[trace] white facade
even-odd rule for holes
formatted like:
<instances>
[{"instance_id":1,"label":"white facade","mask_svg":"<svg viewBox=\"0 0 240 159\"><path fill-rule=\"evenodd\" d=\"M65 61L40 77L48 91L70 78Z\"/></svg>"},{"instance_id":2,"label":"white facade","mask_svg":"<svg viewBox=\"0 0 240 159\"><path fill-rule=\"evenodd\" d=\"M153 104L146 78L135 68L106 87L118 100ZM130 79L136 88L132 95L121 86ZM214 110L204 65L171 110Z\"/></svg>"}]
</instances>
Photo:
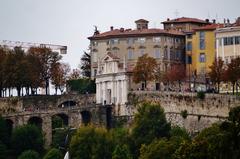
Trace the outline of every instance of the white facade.
<instances>
[{"instance_id":1,"label":"white facade","mask_svg":"<svg viewBox=\"0 0 240 159\"><path fill-rule=\"evenodd\" d=\"M129 111L126 109L126 105L128 93L128 88L129 78L126 73L125 65L124 63L122 67L120 67L119 58L116 57L110 53L108 53L104 58L99 60L98 63L98 69L96 77L96 100L97 104L107 105L111 105L112 103L115 107L114 110L117 115L129 115Z\"/></svg>"},{"instance_id":2,"label":"white facade","mask_svg":"<svg viewBox=\"0 0 240 159\"><path fill-rule=\"evenodd\" d=\"M231 27L221 28L216 30L216 57L219 58L219 57L223 59L223 61L227 64L231 62L231 60L237 57L240 57L240 26L235 26L237 27Z\"/></svg>"}]
</instances>

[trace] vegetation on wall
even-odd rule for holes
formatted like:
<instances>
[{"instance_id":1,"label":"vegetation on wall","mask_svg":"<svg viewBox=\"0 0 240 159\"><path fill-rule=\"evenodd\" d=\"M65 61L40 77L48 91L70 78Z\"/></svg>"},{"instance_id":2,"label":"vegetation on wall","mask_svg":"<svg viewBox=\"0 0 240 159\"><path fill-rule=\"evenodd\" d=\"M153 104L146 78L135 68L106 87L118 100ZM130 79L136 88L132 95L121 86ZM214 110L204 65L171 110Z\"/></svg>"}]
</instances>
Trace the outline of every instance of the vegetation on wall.
<instances>
[{"instance_id":1,"label":"vegetation on wall","mask_svg":"<svg viewBox=\"0 0 240 159\"><path fill-rule=\"evenodd\" d=\"M74 91L80 93L78 94L95 93L96 91L96 86L95 81L87 78L82 78L80 79L76 79L70 80L67 82L68 88L69 86L70 91Z\"/></svg>"}]
</instances>

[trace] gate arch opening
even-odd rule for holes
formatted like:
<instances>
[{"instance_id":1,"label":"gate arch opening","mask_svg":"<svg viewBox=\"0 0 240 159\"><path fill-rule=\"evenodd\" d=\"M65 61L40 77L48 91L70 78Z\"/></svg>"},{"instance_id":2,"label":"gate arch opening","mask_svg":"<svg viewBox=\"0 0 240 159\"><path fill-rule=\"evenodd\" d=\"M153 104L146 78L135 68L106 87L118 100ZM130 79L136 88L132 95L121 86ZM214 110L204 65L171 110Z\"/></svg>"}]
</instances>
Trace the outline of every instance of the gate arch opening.
<instances>
[{"instance_id":1,"label":"gate arch opening","mask_svg":"<svg viewBox=\"0 0 240 159\"><path fill-rule=\"evenodd\" d=\"M68 126L69 122L69 118L68 115L67 115L63 113L59 113L61 114L56 114L52 116L52 129L59 128L69 127Z\"/></svg>"},{"instance_id":2,"label":"gate arch opening","mask_svg":"<svg viewBox=\"0 0 240 159\"><path fill-rule=\"evenodd\" d=\"M81 114L82 118L82 122L84 125L88 125L91 121L91 113L88 111L82 111Z\"/></svg>"},{"instance_id":3,"label":"gate arch opening","mask_svg":"<svg viewBox=\"0 0 240 159\"><path fill-rule=\"evenodd\" d=\"M36 126L41 129L42 129L42 121L43 123L42 118L34 116L34 117L29 118L28 123L29 124L35 125Z\"/></svg>"},{"instance_id":4,"label":"gate arch opening","mask_svg":"<svg viewBox=\"0 0 240 159\"><path fill-rule=\"evenodd\" d=\"M73 107L77 105L77 102L72 100L68 100L70 101L66 101L58 105L59 109L60 108Z\"/></svg>"}]
</instances>

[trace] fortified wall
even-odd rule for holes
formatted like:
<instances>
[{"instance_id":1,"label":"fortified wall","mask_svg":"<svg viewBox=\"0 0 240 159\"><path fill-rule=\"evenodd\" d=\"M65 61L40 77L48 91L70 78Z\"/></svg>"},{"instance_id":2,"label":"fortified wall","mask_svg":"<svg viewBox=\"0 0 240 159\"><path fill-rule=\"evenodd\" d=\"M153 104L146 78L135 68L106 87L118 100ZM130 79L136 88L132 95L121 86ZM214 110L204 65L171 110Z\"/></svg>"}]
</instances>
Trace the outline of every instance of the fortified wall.
<instances>
[{"instance_id":1,"label":"fortified wall","mask_svg":"<svg viewBox=\"0 0 240 159\"><path fill-rule=\"evenodd\" d=\"M156 103L158 103L164 108L166 115L168 121L173 125L177 125L185 128L191 133L195 133L200 131L205 128L210 126L216 122L220 122L227 119L230 108L240 106L240 97L230 95L210 94L206 94L204 99L198 98L196 93L185 93L183 94L171 92L164 92L138 91L134 91L129 93L128 97L129 101L129 107L131 107L133 112L135 112L137 103L145 101Z\"/></svg>"}]
</instances>

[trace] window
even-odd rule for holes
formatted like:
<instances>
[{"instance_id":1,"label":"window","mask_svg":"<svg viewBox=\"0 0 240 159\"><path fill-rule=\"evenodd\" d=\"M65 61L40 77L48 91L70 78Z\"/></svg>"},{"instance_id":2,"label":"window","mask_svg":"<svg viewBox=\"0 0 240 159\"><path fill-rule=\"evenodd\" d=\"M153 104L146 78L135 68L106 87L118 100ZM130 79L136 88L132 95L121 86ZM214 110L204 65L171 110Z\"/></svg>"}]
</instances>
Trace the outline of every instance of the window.
<instances>
[{"instance_id":1,"label":"window","mask_svg":"<svg viewBox=\"0 0 240 159\"><path fill-rule=\"evenodd\" d=\"M110 45L118 44L119 42L119 40L117 39L113 39L109 40L109 42Z\"/></svg>"},{"instance_id":2,"label":"window","mask_svg":"<svg viewBox=\"0 0 240 159\"><path fill-rule=\"evenodd\" d=\"M181 59L181 53L182 52L178 51L176 53L176 59L179 60Z\"/></svg>"},{"instance_id":3,"label":"window","mask_svg":"<svg viewBox=\"0 0 240 159\"><path fill-rule=\"evenodd\" d=\"M144 49L140 49L140 56L143 56L144 54Z\"/></svg>"},{"instance_id":4,"label":"window","mask_svg":"<svg viewBox=\"0 0 240 159\"><path fill-rule=\"evenodd\" d=\"M206 58L205 53L200 53L199 60L199 62L203 63L206 62Z\"/></svg>"},{"instance_id":5,"label":"window","mask_svg":"<svg viewBox=\"0 0 240 159\"><path fill-rule=\"evenodd\" d=\"M233 45L233 37L225 37L224 40L224 45Z\"/></svg>"},{"instance_id":6,"label":"window","mask_svg":"<svg viewBox=\"0 0 240 159\"><path fill-rule=\"evenodd\" d=\"M132 38L128 38L127 40L127 44L130 45L132 45L134 43L134 39Z\"/></svg>"},{"instance_id":7,"label":"window","mask_svg":"<svg viewBox=\"0 0 240 159\"><path fill-rule=\"evenodd\" d=\"M192 51L192 42L187 42L187 47L186 45L187 51Z\"/></svg>"},{"instance_id":8,"label":"window","mask_svg":"<svg viewBox=\"0 0 240 159\"><path fill-rule=\"evenodd\" d=\"M180 39L179 38L175 38L175 43L180 43Z\"/></svg>"},{"instance_id":9,"label":"window","mask_svg":"<svg viewBox=\"0 0 240 159\"><path fill-rule=\"evenodd\" d=\"M153 40L153 42L158 43L161 41L161 37L154 37Z\"/></svg>"},{"instance_id":10,"label":"window","mask_svg":"<svg viewBox=\"0 0 240 159\"><path fill-rule=\"evenodd\" d=\"M164 59L168 59L168 53L166 48L164 51Z\"/></svg>"},{"instance_id":11,"label":"window","mask_svg":"<svg viewBox=\"0 0 240 159\"><path fill-rule=\"evenodd\" d=\"M160 49L156 49L155 52L155 58L161 58L160 55Z\"/></svg>"},{"instance_id":12,"label":"window","mask_svg":"<svg viewBox=\"0 0 240 159\"><path fill-rule=\"evenodd\" d=\"M138 38L138 42L142 44L145 43L146 39L147 38Z\"/></svg>"},{"instance_id":13,"label":"window","mask_svg":"<svg viewBox=\"0 0 240 159\"><path fill-rule=\"evenodd\" d=\"M240 44L240 36L236 36L235 39L235 44Z\"/></svg>"},{"instance_id":14,"label":"window","mask_svg":"<svg viewBox=\"0 0 240 159\"><path fill-rule=\"evenodd\" d=\"M94 78L97 74L97 69L94 69Z\"/></svg>"},{"instance_id":15,"label":"window","mask_svg":"<svg viewBox=\"0 0 240 159\"><path fill-rule=\"evenodd\" d=\"M98 42L96 41L92 41L92 46L97 46L98 44Z\"/></svg>"},{"instance_id":16,"label":"window","mask_svg":"<svg viewBox=\"0 0 240 159\"><path fill-rule=\"evenodd\" d=\"M199 47L200 45L199 49L201 50L204 50L205 48L205 32L202 32L202 30L199 34Z\"/></svg>"},{"instance_id":17,"label":"window","mask_svg":"<svg viewBox=\"0 0 240 159\"><path fill-rule=\"evenodd\" d=\"M192 39L192 35L190 34L188 34L187 37L187 39Z\"/></svg>"},{"instance_id":18,"label":"window","mask_svg":"<svg viewBox=\"0 0 240 159\"><path fill-rule=\"evenodd\" d=\"M128 50L128 59L133 59L133 50Z\"/></svg>"}]
</instances>

